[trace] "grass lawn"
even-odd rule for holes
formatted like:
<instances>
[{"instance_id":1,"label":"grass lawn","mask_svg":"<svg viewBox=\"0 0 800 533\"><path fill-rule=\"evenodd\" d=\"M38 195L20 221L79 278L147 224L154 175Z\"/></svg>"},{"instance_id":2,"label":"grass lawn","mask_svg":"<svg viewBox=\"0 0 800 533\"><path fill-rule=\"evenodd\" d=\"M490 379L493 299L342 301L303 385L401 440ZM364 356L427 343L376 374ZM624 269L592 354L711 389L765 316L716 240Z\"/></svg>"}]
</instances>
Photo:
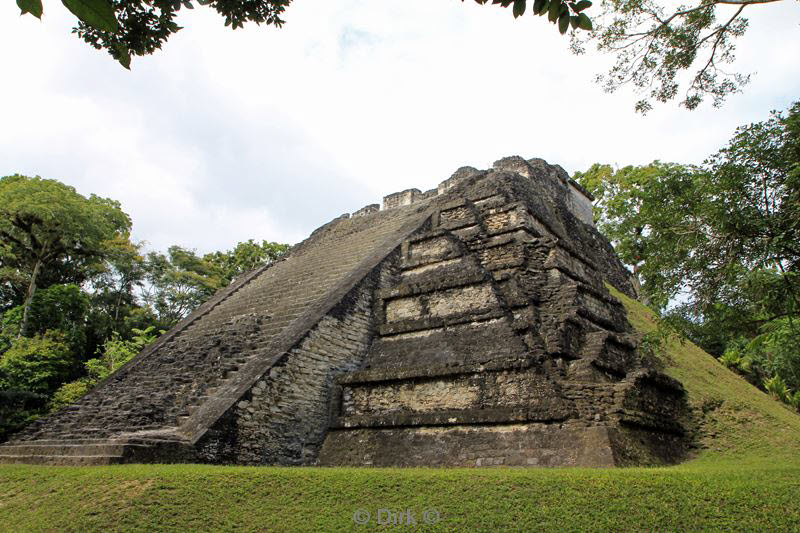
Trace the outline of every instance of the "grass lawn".
<instances>
[{"instance_id":1,"label":"grass lawn","mask_svg":"<svg viewBox=\"0 0 800 533\"><path fill-rule=\"evenodd\" d=\"M240 530L244 531L359 530L386 527L429 530L726 530L800 530L800 416L746 383L695 346L674 341L664 355L665 371L683 382L693 406L704 413L702 448L695 459L676 467L613 469L396 469L221 467L198 465L133 465L87 468L62 467L0 466L0 531L77 531L98 530L179 531ZM619 295L627 306L632 323L643 332L653 327L651 314L639 304ZM409 520L408 509L416 525L399 524ZM365 527L354 519L369 520Z\"/></svg>"}]
</instances>

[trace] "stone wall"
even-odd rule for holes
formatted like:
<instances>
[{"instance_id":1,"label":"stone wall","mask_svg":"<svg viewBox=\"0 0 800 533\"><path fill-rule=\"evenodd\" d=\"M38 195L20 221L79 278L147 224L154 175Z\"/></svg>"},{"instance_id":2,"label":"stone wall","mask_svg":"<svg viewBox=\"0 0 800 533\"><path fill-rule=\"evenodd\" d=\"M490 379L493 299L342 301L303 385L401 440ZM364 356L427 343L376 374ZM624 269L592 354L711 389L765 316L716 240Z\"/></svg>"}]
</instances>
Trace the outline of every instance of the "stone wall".
<instances>
[{"instance_id":1,"label":"stone wall","mask_svg":"<svg viewBox=\"0 0 800 533\"><path fill-rule=\"evenodd\" d=\"M514 423L483 426L434 426L422 428L355 429L336 433L337 438L326 442L323 457L336 457L336 465L351 466L408 467L424 465L455 467L515 466L560 467L564 466L607 467L616 465L608 428L602 427L573 429L539 423Z\"/></svg>"}]
</instances>

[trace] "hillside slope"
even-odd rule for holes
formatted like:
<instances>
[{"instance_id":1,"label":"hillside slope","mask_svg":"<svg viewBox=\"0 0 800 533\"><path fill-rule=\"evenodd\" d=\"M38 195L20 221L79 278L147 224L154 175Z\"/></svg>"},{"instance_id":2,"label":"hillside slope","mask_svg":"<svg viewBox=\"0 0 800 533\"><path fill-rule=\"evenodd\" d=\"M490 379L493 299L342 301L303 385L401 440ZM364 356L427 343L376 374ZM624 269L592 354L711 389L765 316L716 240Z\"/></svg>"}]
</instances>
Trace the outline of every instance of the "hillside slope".
<instances>
[{"instance_id":1,"label":"hillside slope","mask_svg":"<svg viewBox=\"0 0 800 533\"><path fill-rule=\"evenodd\" d=\"M800 415L751 385L691 342L671 339L661 354L663 369L667 374L681 381L688 392L690 403L694 409L700 423L700 451L695 460L702 462L727 459L740 460L776 459L781 458L797 461L800 456ZM647 307L612 289L615 296L623 302L628 312L628 318L637 330L642 333L652 332L656 328L653 314Z\"/></svg>"}]
</instances>

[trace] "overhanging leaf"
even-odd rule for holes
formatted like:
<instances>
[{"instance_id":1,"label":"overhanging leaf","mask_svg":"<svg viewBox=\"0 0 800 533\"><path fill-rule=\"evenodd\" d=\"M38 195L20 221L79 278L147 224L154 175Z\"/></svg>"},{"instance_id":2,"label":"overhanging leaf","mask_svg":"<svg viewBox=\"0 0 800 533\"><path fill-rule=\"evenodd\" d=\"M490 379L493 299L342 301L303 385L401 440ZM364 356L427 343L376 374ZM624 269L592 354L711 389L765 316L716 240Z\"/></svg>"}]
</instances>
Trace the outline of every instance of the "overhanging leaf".
<instances>
[{"instance_id":1,"label":"overhanging leaf","mask_svg":"<svg viewBox=\"0 0 800 533\"><path fill-rule=\"evenodd\" d=\"M592 23L588 16L583 13L578 14L578 27L585 30L591 31L593 28Z\"/></svg>"},{"instance_id":2,"label":"overhanging leaf","mask_svg":"<svg viewBox=\"0 0 800 533\"><path fill-rule=\"evenodd\" d=\"M559 31L562 35L566 33L568 29L569 25L569 21L570 17L569 17L568 13L564 13L559 17L558 22Z\"/></svg>"},{"instance_id":3,"label":"overhanging leaf","mask_svg":"<svg viewBox=\"0 0 800 533\"><path fill-rule=\"evenodd\" d=\"M560 13L561 4L559 0L551 0L549 8L548 18L550 22L555 23L559 17Z\"/></svg>"},{"instance_id":4,"label":"overhanging leaf","mask_svg":"<svg viewBox=\"0 0 800 533\"><path fill-rule=\"evenodd\" d=\"M116 32L119 28L113 7L108 0L62 0L62 3L77 17L85 23L99 30L109 32Z\"/></svg>"},{"instance_id":5,"label":"overhanging leaf","mask_svg":"<svg viewBox=\"0 0 800 533\"><path fill-rule=\"evenodd\" d=\"M128 53L118 58L118 61L125 69L130 70L131 58L130 54Z\"/></svg>"},{"instance_id":6,"label":"overhanging leaf","mask_svg":"<svg viewBox=\"0 0 800 533\"><path fill-rule=\"evenodd\" d=\"M115 57L120 64L126 69L130 70L131 58L130 52L125 44L120 43L114 46L114 48L117 53Z\"/></svg>"},{"instance_id":7,"label":"overhanging leaf","mask_svg":"<svg viewBox=\"0 0 800 533\"><path fill-rule=\"evenodd\" d=\"M21 15L29 13L36 17L40 20L43 13L43 8L41 0L17 0L17 4L21 11Z\"/></svg>"},{"instance_id":8,"label":"overhanging leaf","mask_svg":"<svg viewBox=\"0 0 800 533\"><path fill-rule=\"evenodd\" d=\"M578 13L589 7L591 7L592 3L590 0L580 0L573 8L576 13Z\"/></svg>"},{"instance_id":9,"label":"overhanging leaf","mask_svg":"<svg viewBox=\"0 0 800 533\"><path fill-rule=\"evenodd\" d=\"M519 16L523 15L526 9L526 0L514 0L513 10L513 14L515 18L519 17Z\"/></svg>"}]
</instances>

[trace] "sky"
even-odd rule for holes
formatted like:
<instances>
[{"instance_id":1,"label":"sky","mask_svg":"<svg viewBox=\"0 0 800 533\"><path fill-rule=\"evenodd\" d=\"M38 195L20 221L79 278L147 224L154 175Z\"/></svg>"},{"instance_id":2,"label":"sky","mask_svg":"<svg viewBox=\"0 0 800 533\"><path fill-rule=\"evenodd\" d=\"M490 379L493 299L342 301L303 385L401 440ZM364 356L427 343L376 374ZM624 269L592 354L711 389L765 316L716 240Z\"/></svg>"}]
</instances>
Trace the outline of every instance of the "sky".
<instances>
[{"instance_id":1,"label":"sky","mask_svg":"<svg viewBox=\"0 0 800 533\"><path fill-rule=\"evenodd\" d=\"M727 143L737 126L766 119L770 110L785 110L800 94L800 2L787 1L750 8L750 29L738 43L735 71L753 73L751 84L717 110L708 103L691 112L672 104L659 104L646 117L633 112L637 95L626 89L608 95L592 81L613 59L593 52L577 57L569 52L569 41L543 18L528 14L515 20L508 9L455 0L297 0L285 11L285 27L253 26L231 31L211 8L182 9L178 21L184 28L153 56L133 59L131 72L122 68L103 51L96 51L70 33L76 19L56 0L45 0L43 21L20 15L13 1L0 4L0 176L16 173L59 179L85 195L94 194L119 200L133 221L133 238L158 251L176 244L202 252L228 249L247 239L295 243L326 222L405 188L431 189L464 164L484 169L504 156L541 157L574 173L598 162L623 165L663 161L697 164Z\"/></svg>"}]
</instances>

